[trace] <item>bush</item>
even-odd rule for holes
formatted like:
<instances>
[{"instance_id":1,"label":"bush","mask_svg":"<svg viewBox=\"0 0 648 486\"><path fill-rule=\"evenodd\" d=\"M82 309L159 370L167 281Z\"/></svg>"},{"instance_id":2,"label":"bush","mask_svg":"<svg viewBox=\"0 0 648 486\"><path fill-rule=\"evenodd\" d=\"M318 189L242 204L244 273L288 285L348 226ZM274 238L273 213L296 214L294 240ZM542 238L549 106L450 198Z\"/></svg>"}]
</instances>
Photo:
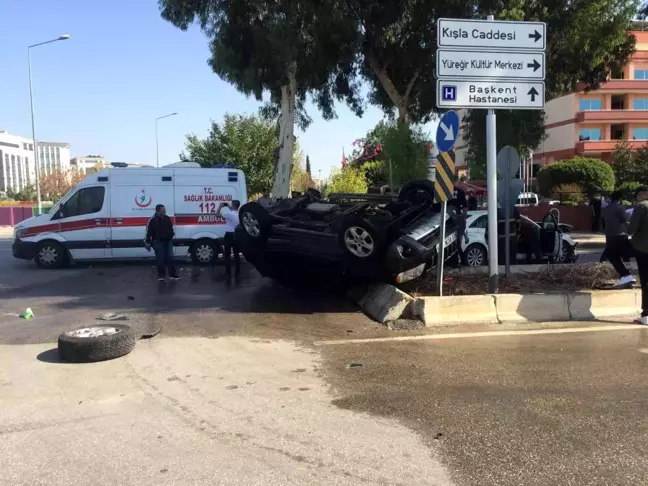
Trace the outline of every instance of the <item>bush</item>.
<instances>
[{"instance_id":1,"label":"bush","mask_svg":"<svg viewBox=\"0 0 648 486\"><path fill-rule=\"evenodd\" d=\"M325 192L327 196L331 193L367 193L367 182L365 176L364 170L358 167L347 166L333 174L330 181L327 186Z\"/></svg>"},{"instance_id":2,"label":"bush","mask_svg":"<svg viewBox=\"0 0 648 486\"><path fill-rule=\"evenodd\" d=\"M576 206L582 204L585 198L583 188L577 184L562 184L553 188L550 193L550 199L559 201L563 204L573 203Z\"/></svg>"},{"instance_id":3,"label":"bush","mask_svg":"<svg viewBox=\"0 0 648 486\"><path fill-rule=\"evenodd\" d=\"M621 191L622 195L620 199L628 201L635 201L635 192L638 187L643 184L636 182L626 182L616 187L616 191L617 190Z\"/></svg>"},{"instance_id":4,"label":"bush","mask_svg":"<svg viewBox=\"0 0 648 486\"><path fill-rule=\"evenodd\" d=\"M570 160L555 162L543 168L538 173L537 178L540 193L545 197L550 195L553 189L565 184L576 184L581 186L586 196L590 198L599 193L606 193L611 192L614 188L615 180L615 176L613 171L609 164L599 159L583 158L576 158Z\"/></svg>"},{"instance_id":5,"label":"bush","mask_svg":"<svg viewBox=\"0 0 648 486\"><path fill-rule=\"evenodd\" d=\"M383 136L383 143L385 162L385 173L388 180L390 170L389 165L390 161L392 165L393 185L403 185L412 180L427 178L428 170L428 152L426 145L429 138L420 127L399 123L388 126Z\"/></svg>"}]
</instances>

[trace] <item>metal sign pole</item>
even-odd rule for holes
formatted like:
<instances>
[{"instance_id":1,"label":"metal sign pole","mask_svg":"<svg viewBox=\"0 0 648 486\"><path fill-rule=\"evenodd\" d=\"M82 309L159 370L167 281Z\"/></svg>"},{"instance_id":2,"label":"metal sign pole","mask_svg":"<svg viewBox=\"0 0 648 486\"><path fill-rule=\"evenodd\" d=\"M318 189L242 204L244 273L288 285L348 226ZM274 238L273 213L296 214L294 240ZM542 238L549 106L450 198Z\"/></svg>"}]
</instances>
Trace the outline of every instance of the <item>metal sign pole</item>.
<instances>
[{"instance_id":1,"label":"metal sign pole","mask_svg":"<svg viewBox=\"0 0 648 486\"><path fill-rule=\"evenodd\" d=\"M489 268L489 293L498 293L499 289L498 268L498 239L497 228L498 224L497 197L497 179L496 160L497 156L496 133L496 116L494 110L489 109L487 113L486 122L487 162L488 217L488 228L489 236L488 240ZM494 20L494 16L488 15L487 20Z\"/></svg>"},{"instance_id":2,"label":"metal sign pole","mask_svg":"<svg viewBox=\"0 0 648 486\"><path fill-rule=\"evenodd\" d=\"M507 278L510 274L510 180L508 180L508 175L505 181L506 182L504 186L505 188L505 275Z\"/></svg>"},{"instance_id":3,"label":"metal sign pole","mask_svg":"<svg viewBox=\"0 0 648 486\"><path fill-rule=\"evenodd\" d=\"M443 295L443 279L444 271L445 249L446 226L445 221L446 216L447 212L447 201L442 202L441 218L440 239L438 255L437 272L437 283L438 295L441 296Z\"/></svg>"}]
</instances>

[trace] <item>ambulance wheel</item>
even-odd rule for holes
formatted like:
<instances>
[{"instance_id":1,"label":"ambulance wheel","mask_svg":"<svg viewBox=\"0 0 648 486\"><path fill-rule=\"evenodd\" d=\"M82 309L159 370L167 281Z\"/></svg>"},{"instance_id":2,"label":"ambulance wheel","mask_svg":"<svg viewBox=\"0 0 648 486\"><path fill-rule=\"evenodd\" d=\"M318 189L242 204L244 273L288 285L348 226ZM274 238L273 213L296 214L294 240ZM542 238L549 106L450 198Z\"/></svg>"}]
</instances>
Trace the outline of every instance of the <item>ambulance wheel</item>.
<instances>
[{"instance_id":1,"label":"ambulance wheel","mask_svg":"<svg viewBox=\"0 0 648 486\"><path fill-rule=\"evenodd\" d=\"M55 241L44 241L38 245L35 257L35 262L40 268L49 269L57 269L62 267L66 261L66 252L62 245Z\"/></svg>"},{"instance_id":2,"label":"ambulance wheel","mask_svg":"<svg viewBox=\"0 0 648 486\"><path fill-rule=\"evenodd\" d=\"M194 243L191 249L190 253L193 264L199 266L204 266L213 265L217 260L219 252L219 247L213 240L207 239L201 239Z\"/></svg>"}]
</instances>

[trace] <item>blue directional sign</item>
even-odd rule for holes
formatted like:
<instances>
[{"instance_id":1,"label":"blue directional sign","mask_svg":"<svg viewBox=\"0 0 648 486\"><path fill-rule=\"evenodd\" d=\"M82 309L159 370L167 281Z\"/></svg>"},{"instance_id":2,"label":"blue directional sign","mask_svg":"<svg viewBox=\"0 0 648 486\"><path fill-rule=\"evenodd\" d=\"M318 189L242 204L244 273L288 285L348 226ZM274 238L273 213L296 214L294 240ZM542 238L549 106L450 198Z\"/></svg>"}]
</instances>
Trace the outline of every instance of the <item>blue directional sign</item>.
<instances>
[{"instance_id":1,"label":"blue directional sign","mask_svg":"<svg viewBox=\"0 0 648 486\"><path fill-rule=\"evenodd\" d=\"M459 115L454 111L448 111L442 116L437 130L436 139L436 143L437 147L440 152L448 152L453 148L459 133Z\"/></svg>"}]
</instances>

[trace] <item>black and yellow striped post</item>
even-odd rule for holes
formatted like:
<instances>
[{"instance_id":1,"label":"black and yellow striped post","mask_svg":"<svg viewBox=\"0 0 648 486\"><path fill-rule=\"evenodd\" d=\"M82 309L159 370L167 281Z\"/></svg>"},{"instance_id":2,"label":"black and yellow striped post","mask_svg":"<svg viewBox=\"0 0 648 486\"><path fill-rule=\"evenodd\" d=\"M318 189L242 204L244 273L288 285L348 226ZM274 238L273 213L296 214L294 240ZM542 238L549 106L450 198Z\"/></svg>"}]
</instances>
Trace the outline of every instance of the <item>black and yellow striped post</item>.
<instances>
[{"instance_id":1,"label":"black and yellow striped post","mask_svg":"<svg viewBox=\"0 0 648 486\"><path fill-rule=\"evenodd\" d=\"M447 152L440 152L437 157L435 179L434 185L435 197L435 202L446 202L449 200L453 199L454 186L455 182L455 153L453 149Z\"/></svg>"},{"instance_id":2,"label":"black and yellow striped post","mask_svg":"<svg viewBox=\"0 0 648 486\"><path fill-rule=\"evenodd\" d=\"M455 169L455 153L452 149L446 152L440 152L437 157L434 186L434 193L435 202L442 202L441 214L445 215L447 211L447 201L454 199ZM443 280L445 253L445 241L446 237L445 224L445 220L442 215L440 226L440 231L439 248L437 258L437 288L439 296L443 296Z\"/></svg>"}]
</instances>

